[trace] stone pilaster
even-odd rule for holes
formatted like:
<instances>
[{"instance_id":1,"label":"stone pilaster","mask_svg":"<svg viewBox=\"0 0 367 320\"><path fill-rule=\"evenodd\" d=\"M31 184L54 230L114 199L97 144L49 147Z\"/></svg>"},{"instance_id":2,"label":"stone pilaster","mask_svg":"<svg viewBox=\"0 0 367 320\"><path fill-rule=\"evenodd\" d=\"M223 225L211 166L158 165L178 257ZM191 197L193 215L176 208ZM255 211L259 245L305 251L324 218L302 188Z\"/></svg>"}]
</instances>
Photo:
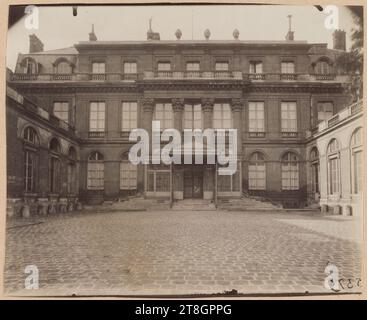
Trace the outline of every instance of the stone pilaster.
<instances>
[{"instance_id":1,"label":"stone pilaster","mask_svg":"<svg viewBox=\"0 0 367 320\"><path fill-rule=\"evenodd\" d=\"M204 129L211 128L213 128L213 113L214 99L208 98L204 98L206 99L202 99L202 106L204 122Z\"/></svg>"},{"instance_id":2,"label":"stone pilaster","mask_svg":"<svg viewBox=\"0 0 367 320\"><path fill-rule=\"evenodd\" d=\"M149 98L145 98L141 100L141 103L143 111L143 126L148 132L151 136L152 126L153 117L154 107L154 99Z\"/></svg>"},{"instance_id":3,"label":"stone pilaster","mask_svg":"<svg viewBox=\"0 0 367 320\"><path fill-rule=\"evenodd\" d=\"M173 114L174 118L174 128L181 132L183 129L183 119L184 99L179 98L176 98L172 99Z\"/></svg>"},{"instance_id":4,"label":"stone pilaster","mask_svg":"<svg viewBox=\"0 0 367 320\"><path fill-rule=\"evenodd\" d=\"M243 125L242 120L242 112L244 103L243 99L234 98L232 101L231 106L232 110L233 128L238 130L237 131L237 135L238 151L238 155L242 155L242 129Z\"/></svg>"}]
</instances>

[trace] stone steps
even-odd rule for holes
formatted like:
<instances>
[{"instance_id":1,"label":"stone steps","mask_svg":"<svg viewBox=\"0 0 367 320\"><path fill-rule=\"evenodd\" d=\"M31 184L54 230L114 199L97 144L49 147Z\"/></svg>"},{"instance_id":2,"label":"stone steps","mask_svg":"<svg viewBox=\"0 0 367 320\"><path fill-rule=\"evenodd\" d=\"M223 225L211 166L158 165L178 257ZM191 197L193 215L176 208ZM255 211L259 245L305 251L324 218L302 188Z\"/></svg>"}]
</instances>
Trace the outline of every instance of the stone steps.
<instances>
[{"instance_id":1,"label":"stone steps","mask_svg":"<svg viewBox=\"0 0 367 320\"><path fill-rule=\"evenodd\" d=\"M111 205L111 209L114 210L129 210L136 211L157 210L166 210L170 209L170 201L165 199L155 199L135 198L129 198L129 199L116 202Z\"/></svg>"},{"instance_id":2,"label":"stone steps","mask_svg":"<svg viewBox=\"0 0 367 320\"><path fill-rule=\"evenodd\" d=\"M215 205L212 201L208 200L198 199L187 199L183 200L179 200L173 203L172 210L175 211L213 211L217 210Z\"/></svg>"},{"instance_id":3,"label":"stone steps","mask_svg":"<svg viewBox=\"0 0 367 320\"><path fill-rule=\"evenodd\" d=\"M220 209L230 211L268 211L281 210L283 206L273 204L269 201L263 200L265 199L260 199L252 198L248 196L241 197L243 198L234 199L220 200L217 206L219 210Z\"/></svg>"}]
</instances>

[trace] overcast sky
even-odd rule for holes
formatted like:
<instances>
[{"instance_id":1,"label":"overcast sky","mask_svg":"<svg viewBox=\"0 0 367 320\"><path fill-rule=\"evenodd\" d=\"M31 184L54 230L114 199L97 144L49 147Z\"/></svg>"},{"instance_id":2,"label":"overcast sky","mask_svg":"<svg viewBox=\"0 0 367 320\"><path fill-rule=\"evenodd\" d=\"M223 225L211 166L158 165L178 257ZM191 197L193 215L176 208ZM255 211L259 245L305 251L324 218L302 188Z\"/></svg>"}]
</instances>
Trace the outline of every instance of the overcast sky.
<instances>
[{"instance_id":1,"label":"overcast sky","mask_svg":"<svg viewBox=\"0 0 367 320\"><path fill-rule=\"evenodd\" d=\"M14 70L18 53L28 53L29 47L29 34L35 33L43 42L46 50L69 47L78 42L88 40L88 34L91 30L91 26L93 23L98 40L145 40L150 18L152 16L152 28L154 32L159 32L162 40L174 40L177 28L182 30L182 39L204 39L203 31L207 28L211 31L211 39L220 40L233 39L232 32L236 27L240 32L240 40L283 40L288 30L288 20L287 15L292 14L292 28L295 33L295 40L305 40L311 43L327 43L330 48L332 47L332 30L327 30L324 25L326 15L318 10L313 6L269 6L245 5L187 6L182 5L178 6L86 6L78 7L78 17L73 17L71 7L39 7L39 30L27 30L22 19L9 29L7 40L7 65L10 69ZM347 31L347 47L351 46L349 39L351 30L354 25L352 16L348 9L339 6L339 28Z\"/></svg>"}]
</instances>

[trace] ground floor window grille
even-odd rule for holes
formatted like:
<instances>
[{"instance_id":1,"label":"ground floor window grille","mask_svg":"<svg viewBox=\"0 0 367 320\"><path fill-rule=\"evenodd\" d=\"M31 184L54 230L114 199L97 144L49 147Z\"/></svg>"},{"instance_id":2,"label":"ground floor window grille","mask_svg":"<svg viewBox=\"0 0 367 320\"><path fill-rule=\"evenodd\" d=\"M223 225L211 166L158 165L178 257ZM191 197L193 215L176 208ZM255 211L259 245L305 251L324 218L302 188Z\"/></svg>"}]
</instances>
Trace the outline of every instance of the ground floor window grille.
<instances>
[{"instance_id":1,"label":"ground floor window grille","mask_svg":"<svg viewBox=\"0 0 367 320\"><path fill-rule=\"evenodd\" d=\"M151 169L150 167L147 172L147 191L152 192L168 192L170 191L171 179L171 171L168 169L159 168L155 168L153 165Z\"/></svg>"}]
</instances>

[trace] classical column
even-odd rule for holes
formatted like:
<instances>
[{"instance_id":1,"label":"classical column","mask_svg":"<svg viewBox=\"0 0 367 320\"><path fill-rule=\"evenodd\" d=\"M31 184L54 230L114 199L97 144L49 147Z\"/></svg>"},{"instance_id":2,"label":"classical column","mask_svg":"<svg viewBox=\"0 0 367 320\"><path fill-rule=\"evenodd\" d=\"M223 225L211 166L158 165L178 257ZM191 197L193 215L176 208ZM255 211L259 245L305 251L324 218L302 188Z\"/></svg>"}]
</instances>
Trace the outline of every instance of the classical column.
<instances>
[{"instance_id":1,"label":"classical column","mask_svg":"<svg viewBox=\"0 0 367 320\"><path fill-rule=\"evenodd\" d=\"M174 128L181 132L182 132L183 128L183 123L182 125L183 119L182 117L184 105L184 99L179 98L175 98L173 99L172 100L173 113L174 119Z\"/></svg>"},{"instance_id":2,"label":"classical column","mask_svg":"<svg viewBox=\"0 0 367 320\"><path fill-rule=\"evenodd\" d=\"M214 99L209 98L206 98L202 99L202 106L204 122L204 129L211 128L213 128L213 111Z\"/></svg>"},{"instance_id":3,"label":"classical column","mask_svg":"<svg viewBox=\"0 0 367 320\"><path fill-rule=\"evenodd\" d=\"M242 115L243 103L244 105L243 99L235 98L233 98L231 103L232 113L233 125L233 129L237 129L237 134L238 154L239 158L242 154L242 126L243 128L242 120Z\"/></svg>"}]
</instances>

